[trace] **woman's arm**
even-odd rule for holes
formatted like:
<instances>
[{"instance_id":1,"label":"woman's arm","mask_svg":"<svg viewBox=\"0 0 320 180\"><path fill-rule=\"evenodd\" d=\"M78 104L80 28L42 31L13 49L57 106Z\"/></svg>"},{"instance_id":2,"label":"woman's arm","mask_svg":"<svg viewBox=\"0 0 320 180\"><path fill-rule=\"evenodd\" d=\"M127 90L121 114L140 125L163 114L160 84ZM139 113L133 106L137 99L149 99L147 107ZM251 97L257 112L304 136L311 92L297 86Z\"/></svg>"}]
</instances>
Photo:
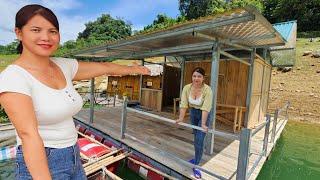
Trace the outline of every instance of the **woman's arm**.
<instances>
[{"instance_id":1,"label":"woman's arm","mask_svg":"<svg viewBox=\"0 0 320 180\"><path fill-rule=\"evenodd\" d=\"M88 79L99 76L104 75L121 75L138 74L149 75L151 71L147 68L143 66L130 66L120 65L108 62L79 62L78 70L73 80L81 80Z\"/></svg>"},{"instance_id":2,"label":"woman's arm","mask_svg":"<svg viewBox=\"0 0 320 180\"><path fill-rule=\"evenodd\" d=\"M212 92L211 87L206 85L204 100L204 101L201 108L200 108L202 112L202 125L201 123L202 128L206 131L208 131L208 128L206 124L208 117L208 115L212 108Z\"/></svg>"},{"instance_id":3,"label":"woman's arm","mask_svg":"<svg viewBox=\"0 0 320 180\"><path fill-rule=\"evenodd\" d=\"M180 104L180 108L179 119L178 118L177 123L182 122L184 118L188 107L187 92L187 85L185 86L184 87L181 94Z\"/></svg>"},{"instance_id":4,"label":"woman's arm","mask_svg":"<svg viewBox=\"0 0 320 180\"><path fill-rule=\"evenodd\" d=\"M201 126L205 131L208 131L208 128L206 124L209 112L204 110L202 110L202 113Z\"/></svg>"},{"instance_id":5,"label":"woman's arm","mask_svg":"<svg viewBox=\"0 0 320 180\"><path fill-rule=\"evenodd\" d=\"M31 175L34 180L50 180L51 178L43 142L38 132L37 126L38 126L31 98L29 96L18 93L7 92L0 94L0 103L4 108L9 118L13 124L19 136L22 141L22 149L25 161L28 169Z\"/></svg>"},{"instance_id":6,"label":"woman's arm","mask_svg":"<svg viewBox=\"0 0 320 180\"><path fill-rule=\"evenodd\" d=\"M180 108L180 111L178 120L175 122L178 123L183 122L186 112L187 108Z\"/></svg>"}]
</instances>

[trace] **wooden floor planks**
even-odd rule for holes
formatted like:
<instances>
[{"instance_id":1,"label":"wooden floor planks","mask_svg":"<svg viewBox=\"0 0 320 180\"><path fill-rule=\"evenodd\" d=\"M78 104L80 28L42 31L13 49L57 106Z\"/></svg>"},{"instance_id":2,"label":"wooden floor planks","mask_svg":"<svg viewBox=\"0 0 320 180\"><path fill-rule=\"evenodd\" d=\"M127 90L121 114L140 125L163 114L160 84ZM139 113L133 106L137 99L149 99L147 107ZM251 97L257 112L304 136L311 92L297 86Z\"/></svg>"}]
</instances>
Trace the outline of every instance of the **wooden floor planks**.
<instances>
[{"instance_id":1,"label":"wooden floor planks","mask_svg":"<svg viewBox=\"0 0 320 180\"><path fill-rule=\"evenodd\" d=\"M126 132L135 137L143 142L133 140L129 138L120 139L121 111L121 107L110 107L94 111L94 122L92 126L104 132L114 138L119 140L149 157L186 176L192 178L192 169L178 162L174 157L178 157L185 160L189 160L194 156L193 135L191 129L182 128L177 125L159 121L144 115L127 111L127 127ZM225 139L217 136L215 137L214 152L213 156L204 154L201 166L207 170L225 178L226 179L235 179L237 166L239 141ZM262 148L264 129L262 130L254 136L251 145L251 152L252 154L249 159L249 169L251 168ZM83 122L88 123L89 119L89 110L82 110L74 117ZM253 173L250 179L256 178L266 158L263 158L258 167ZM203 173L203 179L216 179L211 176ZM273 144L269 142L269 154ZM221 129L226 129L225 127L221 127Z\"/></svg>"}]
</instances>

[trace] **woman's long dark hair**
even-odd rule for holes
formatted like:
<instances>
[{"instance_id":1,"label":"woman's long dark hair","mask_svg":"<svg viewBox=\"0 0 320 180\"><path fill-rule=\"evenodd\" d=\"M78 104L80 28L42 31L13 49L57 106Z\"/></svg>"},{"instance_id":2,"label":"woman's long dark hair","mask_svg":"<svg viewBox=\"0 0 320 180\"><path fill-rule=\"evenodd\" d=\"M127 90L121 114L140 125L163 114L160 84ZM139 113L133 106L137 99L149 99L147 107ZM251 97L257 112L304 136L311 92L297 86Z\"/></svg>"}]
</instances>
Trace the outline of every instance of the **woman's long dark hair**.
<instances>
[{"instance_id":1,"label":"woman's long dark hair","mask_svg":"<svg viewBox=\"0 0 320 180\"><path fill-rule=\"evenodd\" d=\"M59 31L59 25L58 20L55 14L49 9L40 5L34 4L30 4L32 5L27 5L21 8L17 13L15 19L15 27L21 30L24 25L26 25L29 20L36 15L40 15L41 16L47 20ZM21 40L17 48L18 53L21 54L23 50L23 46Z\"/></svg>"},{"instance_id":2,"label":"woman's long dark hair","mask_svg":"<svg viewBox=\"0 0 320 180\"><path fill-rule=\"evenodd\" d=\"M196 67L192 72L192 74L195 72L197 72L204 76L205 76L205 70L204 69L200 67Z\"/></svg>"}]
</instances>

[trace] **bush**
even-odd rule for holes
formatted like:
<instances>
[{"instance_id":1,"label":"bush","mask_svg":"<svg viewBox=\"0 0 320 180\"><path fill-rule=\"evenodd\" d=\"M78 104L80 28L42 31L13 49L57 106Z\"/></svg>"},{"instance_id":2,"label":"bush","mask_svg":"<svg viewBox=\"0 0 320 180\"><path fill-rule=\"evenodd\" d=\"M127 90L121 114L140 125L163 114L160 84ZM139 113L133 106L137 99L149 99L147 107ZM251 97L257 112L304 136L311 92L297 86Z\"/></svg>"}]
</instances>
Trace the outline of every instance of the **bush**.
<instances>
[{"instance_id":1,"label":"bush","mask_svg":"<svg viewBox=\"0 0 320 180\"><path fill-rule=\"evenodd\" d=\"M7 115L2 107L0 105L0 123L10 122L9 121L9 120Z\"/></svg>"},{"instance_id":2,"label":"bush","mask_svg":"<svg viewBox=\"0 0 320 180\"><path fill-rule=\"evenodd\" d=\"M308 31L306 32L298 32L297 34L297 38L313 38L320 37L320 31Z\"/></svg>"}]
</instances>

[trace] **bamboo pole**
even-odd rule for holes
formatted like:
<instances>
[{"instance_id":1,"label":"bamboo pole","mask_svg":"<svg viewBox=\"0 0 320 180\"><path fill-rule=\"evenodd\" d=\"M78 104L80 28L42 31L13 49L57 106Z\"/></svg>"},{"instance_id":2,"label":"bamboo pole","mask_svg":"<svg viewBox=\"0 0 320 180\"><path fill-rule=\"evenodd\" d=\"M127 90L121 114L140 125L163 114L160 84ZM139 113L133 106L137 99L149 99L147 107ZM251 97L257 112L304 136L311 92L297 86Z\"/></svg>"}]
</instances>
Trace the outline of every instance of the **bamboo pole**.
<instances>
[{"instance_id":1,"label":"bamboo pole","mask_svg":"<svg viewBox=\"0 0 320 180\"><path fill-rule=\"evenodd\" d=\"M93 138L82 133L78 131L78 135L79 134L84 137L102 146L103 146L108 149L111 150L111 148L105 145Z\"/></svg>"},{"instance_id":2,"label":"bamboo pole","mask_svg":"<svg viewBox=\"0 0 320 180\"><path fill-rule=\"evenodd\" d=\"M0 125L0 131L12 130L15 129L13 125L9 124L5 124L7 125Z\"/></svg>"},{"instance_id":3,"label":"bamboo pole","mask_svg":"<svg viewBox=\"0 0 320 180\"><path fill-rule=\"evenodd\" d=\"M240 131L241 130L242 120L242 115L243 111L242 110L244 109L240 108L239 119L239 123L238 130Z\"/></svg>"},{"instance_id":4,"label":"bamboo pole","mask_svg":"<svg viewBox=\"0 0 320 180\"><path fill-rule=\"evenodd\" d=\"M16 142L16 137L11 137L1 142L0 143L0 147L4 147L10 145L14 145Z\"/></svg>"},{"instance_id":5,"label":"bamboo pole","mask_svg":"<svg viewBox=\"0 0 320 180\"><path fill-rule=\"evenodd\" d=\"M177 178L175 178L164 173L154 168L149 166L134 159L130 157L127 158L136 164L139 164L140 166L144 166L143 167L153 171L158 174L163 176L171 180L177 180Z\"/></svg>"},{"instance_id":6,"label":"bamboo pole","mask_svg":"<svg viewBox=\"0 0 320 180\"><path fill-rule=\"evenodd\" d=\"M101 169L103 165L101 162L108 162L114 159L114 158L115 157L111 156L104 159L99 160L101 161L97 161L92 164L88 165L89 166L84 167L85 172L89 172L93 170L94 170L96 171Z\"/></svg>"},{"instance_id":7,"label":"bamboo pole","mask_svg":"<svg viewBox=\"0 0 320 180\"><path fill-rule=\"evenodd\" d=\"M102 170L107 174L107 176L114 180L122 180L122 178L121 178L110 171L106 169Z\"/></svg>"},{"instance_id":8,"label":"bamboo pole","mask_svg":"<svg viewBox=\"0 0 320 180\"><path fill-rule=\"evenodd\" d=\"M122 180L122 179L110 171L105 167L101 167L103 168L99 168L94 171L90 173L89 174L93 173L101 169L103 172L104 173L109 177L114 180ZM102 177L105 178L105 177L106 176Z\"/></svg>"},{"instance_id":9,"label":"bamboo pole","mask_svg":"<svg viewBox=\"0 0 320 180\"><path fill-rule=\"evenodd\" d=\"M115 157L110 157L97 162L98 163L93 164L90 166L85 168L86 175L88 175L94 172L103 168L103 167L107 167L108 165L113 164L113 163L125 158L126 157L127 157L129 153L125 154L121 154Z\"/></svg>"},{"instance_id":10,"label":"bamboo pole","mask_svg":"<svg viewBox=\"0 0 320 180\"><path fill-rule=\"evenodd\" d=\"M80 156L82 159L89 160L89 156L88 158L87 156L80 152Z\"/></svg>"},{"instance_id":11,"label":"bamboo pole","mask_svg":"<svg viewBox=\"0 0 320 180\"><path fill-rule=\"evenodd\" d=\"M122 153L124 154L117 155L119 156L114 156L108 157L99 161L98 161L95 163L85 168L86 170L90 170L101 166L107 166L118 160L125 158L128 155L126 154Z\"/></svg>"},{"instance_id":12,"label":"bamboo pole","mask_svg":"<svg viewBox=\"0 0 320 180\"><path fill-rule=\"evenodd\" d=\"M113 155L114 154L118 153L120 150L123 150L121 149L117 150L116 150L102 156L98 158L93 160L93 161L83 164L83 167L86 167L98 161Z\"/></svg>"},{"instance_id":13,"label":"bamboo pole","mask_svg":"<svg viewBox=\"0 0 320 180\"><path fill-rule=\"evenodd\" d=\"M235 108L234 122L232 123L234 123L233 126L233 130L234 134L236 131L238 120L238 107Z\"/></svg>"}]
</instances>

